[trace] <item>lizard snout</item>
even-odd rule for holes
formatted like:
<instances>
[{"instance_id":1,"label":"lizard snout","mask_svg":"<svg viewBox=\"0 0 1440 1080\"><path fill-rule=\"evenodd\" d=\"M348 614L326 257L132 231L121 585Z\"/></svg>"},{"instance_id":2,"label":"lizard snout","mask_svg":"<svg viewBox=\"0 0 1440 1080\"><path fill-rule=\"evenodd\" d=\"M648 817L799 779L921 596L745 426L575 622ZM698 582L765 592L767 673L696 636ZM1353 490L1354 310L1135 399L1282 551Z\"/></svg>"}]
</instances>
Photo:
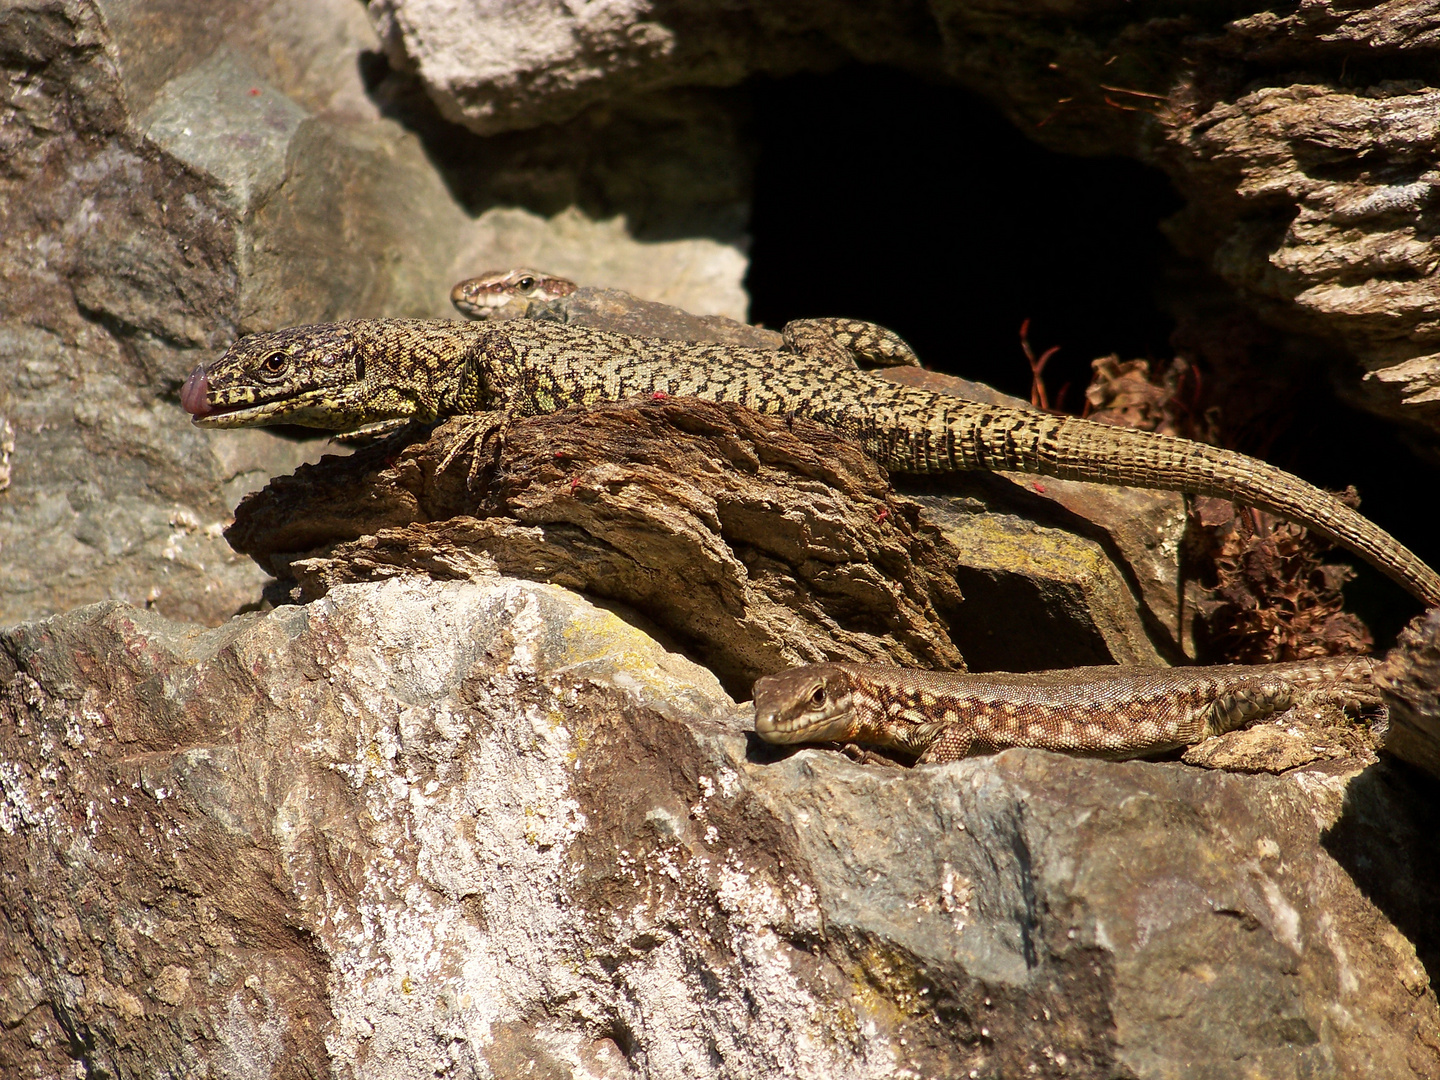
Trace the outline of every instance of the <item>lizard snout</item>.
<instances>
[{"instance_id":1,"label":"lizard snout","mask_svg":"<svg viewBox=\"0 0 1440 1080\"><path fill-rule=\"evenodd\" d=\"M764 708L757 703L755 715L755 732L762 738L769 740L777 730L778 712L773 708Z\"/></svg>"},{"instance_id":2,"label":"lizard snout","mask_svg":"<svg viewBox=\"0 0 1440 1080\"><path fill-rule=\"evenodd\" d=\"M183 409L197 419L205 417L215 412L208 402L208 371L205 365L201 364L192 371L181 390L180 401Z\"/></svg>"}]
</instances>

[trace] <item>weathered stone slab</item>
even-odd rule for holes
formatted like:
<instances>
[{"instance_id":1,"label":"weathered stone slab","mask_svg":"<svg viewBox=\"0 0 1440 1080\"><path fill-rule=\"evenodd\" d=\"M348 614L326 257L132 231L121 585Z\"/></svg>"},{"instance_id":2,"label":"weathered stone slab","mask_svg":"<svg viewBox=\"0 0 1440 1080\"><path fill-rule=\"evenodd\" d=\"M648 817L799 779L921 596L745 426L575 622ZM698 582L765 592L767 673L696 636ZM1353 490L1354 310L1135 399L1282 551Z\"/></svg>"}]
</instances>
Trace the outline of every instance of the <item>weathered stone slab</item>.
<instances>
[{"instance_id":1,"label":"weathered stone slab","mask_svg":"<svg viewBox=\"0 0 1440 1080\"><path fill-rule=\"evenodd\" d=\"M611 615L553 586L495 578L337 586L326 599L202 630L108 603L0 635L0 981L0 1069L18 1075L88 1072L410 1076L419 1068L459 1077L680 1075L1193 1077L1440 1074L1440 1015L1419 958L1434 958L1433 798L1405 772L1329 761L1279 777L1229 775L1170 764L1092 762L1027 750L917 770L866 767L819 749L778 757L743 734L750 722L709 676Z\"/></svg>"}]
</instances>

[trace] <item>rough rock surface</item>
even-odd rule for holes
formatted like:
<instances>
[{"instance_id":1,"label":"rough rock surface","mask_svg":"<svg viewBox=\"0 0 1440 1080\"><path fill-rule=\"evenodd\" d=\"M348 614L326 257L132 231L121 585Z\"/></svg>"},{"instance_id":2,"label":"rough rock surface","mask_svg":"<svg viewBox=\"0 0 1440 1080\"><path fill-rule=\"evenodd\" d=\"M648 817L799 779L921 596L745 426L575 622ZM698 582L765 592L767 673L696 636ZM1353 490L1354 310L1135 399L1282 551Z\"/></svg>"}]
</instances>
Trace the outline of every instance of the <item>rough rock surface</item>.
<instances>
[{"instance_id":1,"label":"rough rock surface","mask_svg":"<svg viewBox=\"0 0 1440 1080\"><path fill-rule=\"evenodd\" d=\"M493 5L474 0L452 3L429 0L371 0L368 6L393 67L417 70L443 115L484 135L570 118L592 104L677 86L732 85L754 71L780 74L835 65L852 55L873 62L913 62L935 55L934 42L923 39L924 8L904 2L877 5L809 6L672 4L609 0L577 6L553 0L520 6Z\"/></svg>"},{"instance_id":2,"label":"rough rock surface","mask_svg":"<svg viewBox=\"0 0 1440 1080\"><path fill-rule=\"evenodd\" d=\"M1203 257L1274 323L1313 336L1329 335L1360 362L1367 377L1343 380L1351 398L1388 416L1440 427L1440 325L1432 315L1440 299L1436 275L1440 254L1433 237L1433 195L1440 178L1431 168L1440 136L1433 119L1440 91L1423 83L1385 80L1357 86L1307 83L1265 86L1231 100L1174 94L1181 107L1168 121L1167 153L1179 162L1179 177L1193 204L1172 226L1171 233L1184 248ZM1386 35L1403 39L1422 31L1413 8ZM1340 54L1381 45L1358 34ZM1327 52L1349 35L1332 34ZM1258 17L1240 22L1256 28ZM1279 32L1268 26L1264 38Z\"/></svg>"},{"instance_id":3,"label":"rough rock surface","mask_svg":"<svg viewBox=\"0 0 1440 1080\"><path fill-rule=\"evenodd\" d=\"M872 769L818 749L778 757L743 736L749 721L709 676L606 613L556 587L496 577L460 583L401 581L336 587L325 599L201 630L114 603L91 607L0 635L1 1068L8 1075L203 1073L216 1076L686 1076L1440 1076L1440 1016L1421 963L1435 963L1431 798L1406 772L1332 762L1279 776L1237 776L1169 764L1092 762L1025 750L918 770Z\"/></svg>"},{"instance_id":4,"label":"rough rock surface","mask_svg":"<svg viewBox=\"0 0 1440 1080\"><path fill-rule=\"evenodd\" d=\"M679 399L610 405L515 420L501 430L490 423L478 437L469 418L449 421L428 440L398 450L386 443L348 459L327 461L280 481L241 504L229 540L280 577L298 577L307 598L338 583L424 570L446 578L484 572L483 551L506 573L530 576L631 605L705 663L733 690L744 693L755 678L790 665L841 657L937 668L964 667L960 653L945 631L961 600L950 572L956 554L919 521L915 504L892 496L881 470L854 444L815 424L769 418L737 406Z\"/></svg>"},{"instance_id":5,"label":"rough rock surface","mask_svg":"<svg viewBox=\"0 0 1440 1080\"><path fill-rule=\"evenodd\" d=\"M214 624L259 598L264 578L219 536L240 496L317 455L315 446L264 432L201 433L189 427L175 395L187 372L242 332L334 317L447 314L452 261L493 262L566 250L575 273L623 281L642 293L663 279L663 298L703 311L744 317L743 258L732 246L710 239L636 242L620 220L592 221L576 210L550 219L521 211L474 211L457 197L416 136L383 114L362 85L360 60L379 46L362 9L347 0L301 4L232 0L211 3L29 0L0 6L0 477L0 593L0 626L107 597L153 606L168 615ZM538 185L550 174L541 166L527 174Z\"/></svg>"},{"instance_id":6,"label":"rough rock surface","mask_svg":"<svg viewBox=\"0 0 1440 1080\"><path fill-rule=\"evenodd\" d=\"M1440 778L1440 614L1433 609L1414 620L1400 635L1396 646L1386 657L1376 674L1376 680L1390 705L1391 727L1386 746L1390 753Z\"/></svg>"}]
</instances>

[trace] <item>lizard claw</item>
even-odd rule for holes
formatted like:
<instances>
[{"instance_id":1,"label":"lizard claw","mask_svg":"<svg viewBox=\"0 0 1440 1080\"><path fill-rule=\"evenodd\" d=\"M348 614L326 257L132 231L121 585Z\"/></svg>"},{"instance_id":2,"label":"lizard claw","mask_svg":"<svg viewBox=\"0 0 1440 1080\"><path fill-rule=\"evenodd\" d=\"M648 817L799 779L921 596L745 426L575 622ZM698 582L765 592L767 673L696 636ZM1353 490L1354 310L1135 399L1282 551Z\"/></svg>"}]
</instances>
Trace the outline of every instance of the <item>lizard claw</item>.
<instances>
[{"instance_id":1,"label":"lizard claw","mask_svg":"<svg viewBox=\"0 0 1440 1080\"><path fill-rule=\"evenodd\" d=\"M208 403L208 373L205 365L201 364L194 369L187 379L181 391L180 400L183 409L197 419L204 418L215 411Z\"/></svg>"}]
</instances>

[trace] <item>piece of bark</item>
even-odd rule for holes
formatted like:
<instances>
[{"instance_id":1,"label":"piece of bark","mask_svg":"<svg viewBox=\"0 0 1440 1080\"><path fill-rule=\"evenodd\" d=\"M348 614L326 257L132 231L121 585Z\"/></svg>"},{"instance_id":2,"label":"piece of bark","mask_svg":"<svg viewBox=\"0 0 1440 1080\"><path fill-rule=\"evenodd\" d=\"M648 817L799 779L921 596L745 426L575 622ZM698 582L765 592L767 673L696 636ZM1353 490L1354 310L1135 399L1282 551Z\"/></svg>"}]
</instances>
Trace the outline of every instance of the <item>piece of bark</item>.
<instances>
[{"instance_id":1,"label":"piece of bark","mask_svg":"<svg viewBox=\"0 0 1440 1080\"><path fill-rule=\"evenodd\" d=\"M1440 778L1440 609L1433 609L1413 620L1400 634L1395 648L1390 651L1376 670L1375 681L1390 708L1391 723L1385 746L1387 752Z\"/></svg>"},{"instance_id":2,"label":"piece of bark","mask_svg":"<svg viewBox=\"0 0 1440 1080\"><path fill-rule=\"evenodd\" d=\"M280 479L242 503L226 539L280 578L295 578L306 600L337 584L419 572L442 578L475 576L494 566L511 574L554 583L637 608L679 646L702 658L730 689L746 692L753 678L793 664L843 658L939 669L964 668L947 628L962 599L953 575L959 554L920 519L918 505L891 492L885 474L856 444L819 425L764 416L738 406L685 398L616 403L503 423L488 417L458 418L414 442L393 439L342 460L332 458Z\"/></svg>"}]
</instances>

